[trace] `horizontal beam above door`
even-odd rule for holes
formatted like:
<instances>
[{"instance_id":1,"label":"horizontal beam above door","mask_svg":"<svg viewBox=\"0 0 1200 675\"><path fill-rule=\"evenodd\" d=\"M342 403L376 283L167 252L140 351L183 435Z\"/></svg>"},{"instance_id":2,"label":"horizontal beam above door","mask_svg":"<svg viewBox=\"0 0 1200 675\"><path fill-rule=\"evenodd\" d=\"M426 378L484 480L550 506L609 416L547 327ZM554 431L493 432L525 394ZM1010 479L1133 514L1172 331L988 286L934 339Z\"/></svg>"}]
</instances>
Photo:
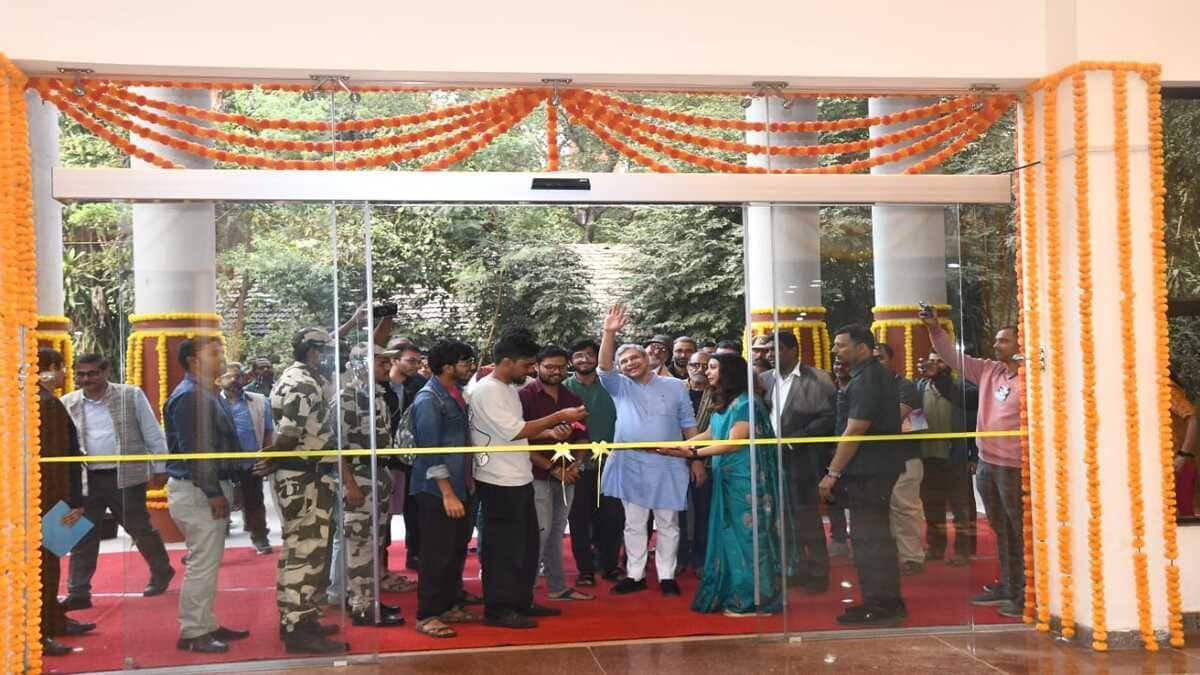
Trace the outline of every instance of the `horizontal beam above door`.
<instances>
[{"instance_id":1,"label":"horizontal beam above door","mask_svg":"<svg viewBox=\"0 0 1200 675\"><path fill-rule=\"evenodd\" d=\"M110 169L55 168L51 185L54 197L61 202L94 201L167 202L180 201L443 203L685 204L701 203L902 204L1011 203L1011 183L1009 175L863 175L621 174L443 172ZM533 189L535 179L587 181L587 189Z\"/></svg>"}]
</instances>

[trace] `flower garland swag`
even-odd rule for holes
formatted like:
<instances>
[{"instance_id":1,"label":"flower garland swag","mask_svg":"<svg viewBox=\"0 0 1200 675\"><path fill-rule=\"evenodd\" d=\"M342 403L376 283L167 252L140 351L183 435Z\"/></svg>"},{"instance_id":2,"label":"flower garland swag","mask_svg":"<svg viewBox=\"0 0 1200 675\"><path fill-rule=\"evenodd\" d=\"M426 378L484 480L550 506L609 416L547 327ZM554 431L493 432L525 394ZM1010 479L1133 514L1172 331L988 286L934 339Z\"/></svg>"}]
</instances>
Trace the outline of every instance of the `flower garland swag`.
<instances>
[{"instance_id":1,"label":"flower garland swag","mask_svg":"<svg viewBox=\"0 0 1200 675\"><path fill-rule=\"evenodd\" d=\"M1092 647L1099 651L1107 651L1107 628L1103 568L1102 513L1098 456L1098 422L1096 410L1096 372L1082 352L1080 366L1083 378L1082 403L1084 418L1084 434L1083 457L1086 465L1087 497L1089 506L1088 519L1089 570L1092 600ZM1094 334L1090 208L1088 193L1089 175L1088 171L1087 74L1079 71L1071 77L1074 119L1075 191L1080 330L1085 335Z\"/></svg>"},{"instance_id":2,"label":"flower garland swag","mask_svg":"<svg viewBox=\"0 0 1200 675\"><path fill-rule=\"evenodd\" d=\"M1045 509L1046 500L1045 481L1044 432L1042 369L1035 366L1026 370L1029 424L1031 526L1026 545L1027 580L1032 567L1035 584L1034 603L1029 603L1030 593L1026 592L1026 622L1035 622L1038 631L1045 632L1049 630L1049 576L1044 564L1048 558L1047 529ZM1028 273L1022 277L1028 288L1028 304L1025 314L1025 341L1029 354L1041 354L1039 228L1036 195L1036 175L1033 168L1023 171L1024 189L1024 212L1022 224L1023 254ZM1035 98L1032 92L1023 100L1023 150L1025 163L1032 163L1037 156L1035 130ZM1029 610L1036 605L1036 619Z\"/></svg>"},{"instance_id":3,"label":"flower garland swag","mask_svg":"<svg viewBox=\"0 0 1200 675\"><path fill-rule=\"evenodd\" d=\"M1164 204L1165 190L1161 74L1160 66L1152 65L1141 68L1140 73L1147 85L1147 105L1150 135L1151 198L1152 249L1153 264L1156 348L1160 354L1169 354L1169 341L1166 315L1167 303ZM1170 414L1170 394L1169 377L1164 368L1157 371L1157 405L1164 502L1163 506L1164 552L1167 562L1166 573L1169 637L1170 645L1181 649L1184 645L1180 569L1177 564L1178 552L1173 462L1173 444Z\"/></svg>"},{"instance_id":4,"label":"flower garland swag","mask_svg":"<svg viewBox=\"0 0 1200 675\"><path fill-rule=\"evenodd\" d=\"M776 330L785 330L792 333L796 336L802 362L804 362L806 342L811 345L812 360L810 366L827 370L832 369L832 357L829 346L828 326L824 319L827 309L822 306L816 306L783 306L776 308L754 308L750 309L751 323L748 337L752 338L761 335L770 335Z\"/></svg>"},{"instance_id":5,"label":"flower garland swag","mask_svg":"<svg viewBox=\"0 0 1200 675\"><path fill-rule=\"evenodd\" d=\"M414 114L334 121L251 117L157 100L132 90L138 86L201 88L228 91L253 88L247 83L141 82L95 79L81 80L77 94L75 84L54 78L36 78L28 85L87 129L124 152L161 168L179 168L173 161L130 143L125 134L139 136L190 154L242 167L311 170L378 168L442 153L448 155L420 166L421 170L440 170L460 161L510 129L546 101L547 171L560 170L559 110L550 88L521 88L489 98ZM743 173L768 171L678 148L676 142L712 151L802 156L839 155L895 145L898 149L869 159L798 169L778 169L779 173L851 173L925 153L933 154L905 171L917 174L936 166L975 139L1012 105L1014 97L966 95L887 115L804 122L763 123L686 114L624 100L608 93L568 89L559 94L566 113L624 156L655 171L670 172L676 169L647 154L643 148L694 169ZM703 133L738 131L810 132L854 129L912 121L923 123L869 140L806 146L769 146L749 144ZM306 140L261 136L259 132L377 132L403 127L403 132L350 140ZM350 87L356 91L431 91L423 88L368 85ZM301 92L307 89L291 84L262 84L262 89ZM181 136L218 143L217 148ZM175 133L162 133L147 125L161 126ZM805 98L834 95L805 93Z\"/></svg>"},{"instance_id":6,"label":"flower garland swag","mask_svg":"<svg viewBox=\"0 0 1200 675\"><path fill-rule=\"evenodd\" d=\"M19 486L23 477L27 489L0 491L0 520L8 525L6 536L0 538L0 670L9 673L42 671L40 624L41 604L40 565L41 532L40 525L39 411L37 386L28 374L35 370L37 345L36 272L33 214L32 181L24 90L27 77L0 52L0 242L0 317L0 408L10 413L0 418L0 474L14 479Z\"/></svg>"}]
</instances>

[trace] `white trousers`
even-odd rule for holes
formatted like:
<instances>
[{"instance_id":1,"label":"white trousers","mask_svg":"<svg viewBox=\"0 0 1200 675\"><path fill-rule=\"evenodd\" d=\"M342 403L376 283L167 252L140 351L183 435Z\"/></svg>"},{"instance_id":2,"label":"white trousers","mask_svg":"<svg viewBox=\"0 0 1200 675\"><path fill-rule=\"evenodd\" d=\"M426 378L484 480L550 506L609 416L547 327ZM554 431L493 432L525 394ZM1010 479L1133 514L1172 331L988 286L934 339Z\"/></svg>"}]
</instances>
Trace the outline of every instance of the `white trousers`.
<instances>
[{"instance_id":1,"label":"white trousers","mask_svg":"<svg viewBox=\"0 0 1200 675\"><path fill-rule=\"evenodd\" d=\"M624 542L627 558L627 576L636 581L644 579L648 554L649 532L647 528L650 513L654 515L654 526L657 532L656 547L656 569L660 581L674 578L680 539L679 512L671 510L657 509L652 510L623 500L625 516Z\"/></svg>"},{"instance_id":2,"label":"white trousers","mask_svg":"<svg viewBox=\"0 0 1200 675\"><path fill-rule=\"evenodd\" d=\"M192 481L170 478L168 485L168 507L171 516L185 536L189 558L180 590L178 614L181 638L196 638L217 630L219 625L214 613L214 603L217 592L218 574L225 547L226 519L213 519L208 499ZM232 485L227 481L221 481L220 485L228 503L232 504Z\"/></svg>"},{"instance_id":3,"label":"white trousers","mask_svg":"<svg viewBox=\"0 0 1200 675\"><path fill-rule=\"evenodd\" d=\"M900 562L924 562L924 550L922 542L922 534L925 522L923 504L919 493L924 473L922 459L914 458L906 461L905 472L900 475L894 487L890 503L890 521L891 531L895 541Z\"/></svg>"}]
</instances>

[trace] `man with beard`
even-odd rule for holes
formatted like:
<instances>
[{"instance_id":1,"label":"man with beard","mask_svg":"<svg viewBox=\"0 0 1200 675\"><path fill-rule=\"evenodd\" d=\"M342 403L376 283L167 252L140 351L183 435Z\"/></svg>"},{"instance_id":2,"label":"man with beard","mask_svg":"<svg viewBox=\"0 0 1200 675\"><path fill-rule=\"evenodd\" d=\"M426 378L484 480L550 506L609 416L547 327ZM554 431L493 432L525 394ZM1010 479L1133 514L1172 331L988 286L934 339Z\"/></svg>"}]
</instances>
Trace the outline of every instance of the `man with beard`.
<instances>
[{"instance_id":1,"label":"man with beard","mask_svg":"<svg viewBox=\"0 0 1200 675\"><path fill-rule=\"evenodd\" d=\"M658 536L656 546L656 565L661 592L666 596L680 595L680 589L674 578L680 537L679 512L685 510L689 473L687 459L656 454L652 449L664 445L670 445L696 434L696 423L685 384L674 378L657 376L651 369L646 350L635 344L616 345L617 335L628 324L624 305L614 305L605 320L598 366L600 380L612 396L618 410L616 442L646 442L647 449L623 450L615 453L603 476L602 493L622 499L625 511L624 541L627 555L627 577L613 587L612 593L623 594L646 590L645 572L649 540L648 521L652 512ZM619 373L613 366L619 362Z\"/></svg>"},{"instance_id":2,"label":"man with beard","mask_svg":"<svg viewBox=\"0 0 1200 675\"><path fill-rule=\"evenodd\" d=\"M480 550L485 606L484 624L507 628L532 628L538 626L533 617L554 616L562 612L533 603L533 588L537 573L538 551L538 527L531 460L528 452L477 453L474 476L483 511L485 537ZM587 415L584 407L566 408L536 420L524 420L518 388L524 384L532 371L539 348L527 332L513 331L497 341L493 348L494 370L474 385L470 398L472 446L528 445L528 439L560 425L581 421Z\"/></svg>"},{"instance_id":3,"label":"man with beard","mask_svg":"<svg viewBox=\"0 0 1200 675\"><path fill-rule=\"evenodd\" d=\"M247 391L243 385L244 379L241 365L235 362L227 364L227 371L220 379L220 397L232 416L241 451L255 453L272 443L274 430L269 403L265 396ZM273 552L268 540L268 530L262 478L252 475L251 469L256 460L233 460L235 467L234 482L240 495L244 530L249 533L253 544L259 554L268 554Z\"/></svg>"},{"instance_id":4,"label":"man with beard","mask_svg":"<svg viewBox=\"0 0 1200 675\"><path fill-rule=\"evenodd\" d=\"M595 597L567 586L563 570L562 541L574 495L574 486L581 476L584 451L577 450L570 461L564 459L554 460L554 453L549 451L530 451L530 458L533 464L535 499L538 520L540 561L545 573L549 595L551 600L591 600ZM568 353L560 347L552 345L543 349L537 356L537 378L521 389L520 396L525 420L536 420L564 409L584 407L583 400L561 385L567 371ZM586 443L590 440L582 422L570 425L563 424L545 431L530 440L530 445L547 445L561 442Z\"/></svg>"},{"instance_id":5,"label":"man with beard","mask_svg":"<svg viewBox=\"0 0 1200 675\"><path fill-rule=\"evenodd\" d=\"M659 334L653 336L644 346L649 362L650 369L655 375L665 377L672 377L673 375L667 366L670 360L670 351L673 340L667 335Z\"/></svg>"},{"instance_id":6,"label":"man with beard","mask_svg":"<svg viewBox=\"0 0 1200 675\"><path fill-rule=\"evenodd\" d=\"M254 359L250 373L251 378L243 390L264 396L269 396L273 387L275 378L273 365L270 359L263 357Z\"/></svg>"},{"instance_id":7,"label":"man with beard","mask_svg":"<svg viewBox=\"0 0 1200 675\"><path fill-rule=\"evenodd\" d=\"M689 460L694 469L691 482L688 487L688 508L681 516L681 540L678 567L685 568L690 566L698 572L703 570L706 555L709 514L712 491L711 482L708 478L709 460ZM712 390L706 374L712 355L698 350L690 356L687 366L689 375L687 380L688 392L695 414L699 433L707 430L712 413ZM702 468L703 475L698 474Z\"/></svg>"},{"instance_id":8,"label":"man with beard","mask_svg":"<svg viewBox=\"0 0 1200 675\"><path fill-rule=\"evenodd\" d=\"M678 379L688 381L688 364L692 355L698 351L697 343L694 339L688 336L681 336L675 339L672 349L672 360L668 368L671 374Z\"/></svg>"},{"instance_id":9,"label":"man with beard","mask_svg":"<svg viewBox=\"0 0 1200 675\"><path fill-rule=\"evenodd\" d=\"M590 587L595 585L595 572L599 569L606 580L617 582L620 576L619 558L624 520L624 511L620 500L606 496L596 497L599 490L599 467L595 459L587 462L575 486L576 494L568 520L572 537L571 542L573 554L578 569L577 586ZM616 408L611 396L600 382L596 371L597 359L600 347L594 340L585 338L571 344L568 350L575 374L563 382L563 386L581 398L588 412L588 433L593 442L613 442L615 436Z\"/></svg>"}]
</instances>

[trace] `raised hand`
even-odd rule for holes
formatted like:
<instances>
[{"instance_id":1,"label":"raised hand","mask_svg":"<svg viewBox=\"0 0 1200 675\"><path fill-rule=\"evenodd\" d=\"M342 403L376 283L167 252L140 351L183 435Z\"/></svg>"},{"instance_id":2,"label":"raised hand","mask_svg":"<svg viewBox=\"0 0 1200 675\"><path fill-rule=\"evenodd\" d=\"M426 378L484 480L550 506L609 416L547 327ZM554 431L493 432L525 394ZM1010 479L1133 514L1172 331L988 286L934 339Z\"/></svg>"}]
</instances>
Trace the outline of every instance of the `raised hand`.
<instances>
[{"instance_id":1,"label":"raised hand","mask_svg":"<svg viewBox=\"0 0 1200 675\"><path fill-rule=\"evenodd\" d=\"M587 411L585 406L574 407L561 409L558 413L562 422L567 423L571 423L583 420L587 415Z\"/></svg>"},{"instance_id":2,"label":"raised hand","mask_svg":"<svg viewBox=\"0 0 1200 675\"><path fill-rule=\"evenodd\" d=\"M603 325L603 331L606 333L617 333L624 329L627 323L627 308L622 304L618 303L613 305L606 318Z\"/></svg>"}]
</instances>

